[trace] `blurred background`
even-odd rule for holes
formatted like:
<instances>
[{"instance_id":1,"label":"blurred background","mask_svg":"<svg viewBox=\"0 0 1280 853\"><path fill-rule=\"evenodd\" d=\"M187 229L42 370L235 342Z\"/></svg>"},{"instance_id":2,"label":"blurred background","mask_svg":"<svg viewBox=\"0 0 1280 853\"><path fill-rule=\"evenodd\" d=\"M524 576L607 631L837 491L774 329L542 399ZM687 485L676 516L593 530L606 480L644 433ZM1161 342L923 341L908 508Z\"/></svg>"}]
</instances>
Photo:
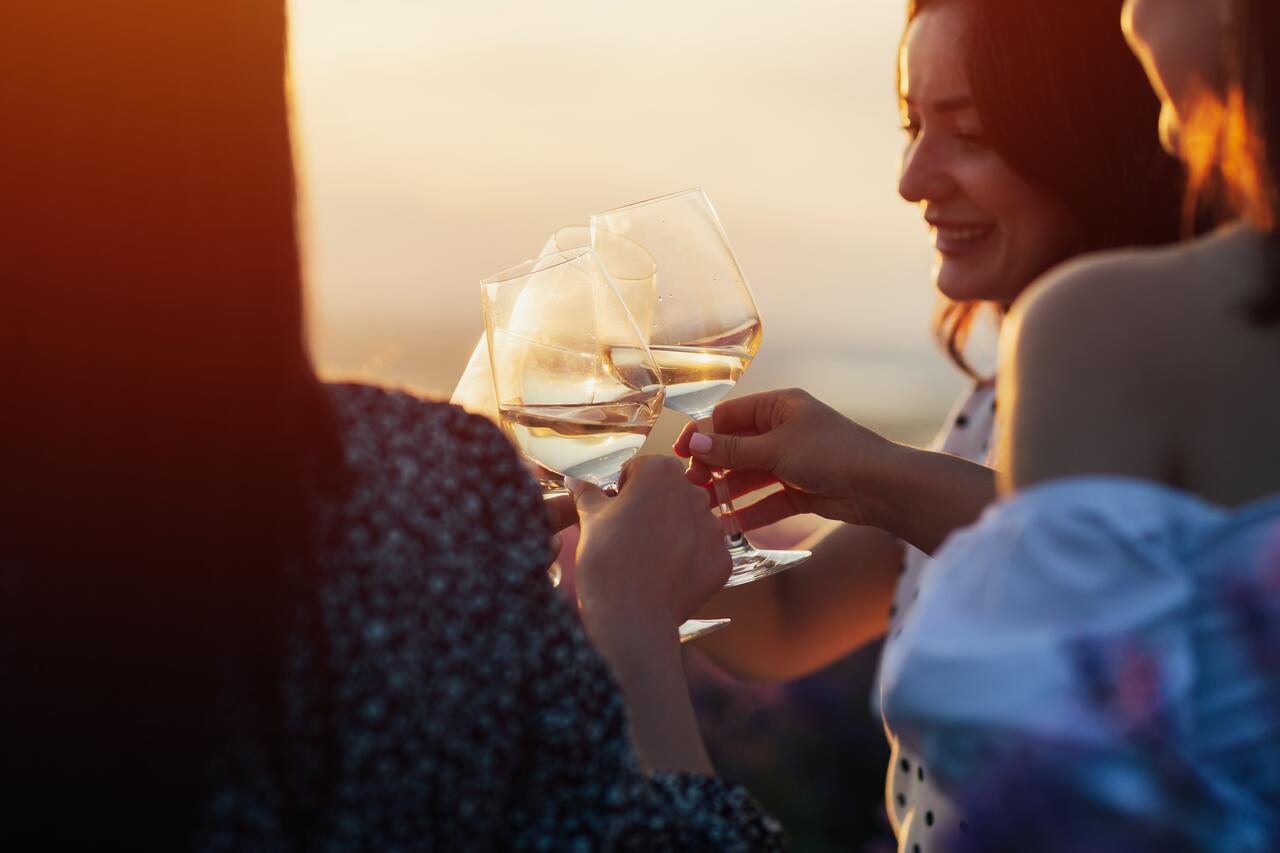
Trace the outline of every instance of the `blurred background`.
<instances>
[{"instance_id":1,"label":"blurred background","mask_svg":"<svg viewBox=\"0 0 1280 853\"><path fill-rule=\"evenodd\" d=\"M739 391L799 385L856 419L897 439L927 442L964 382L935 348L927 327L935 299L929 280L931 254L919 212L896 197L896 162L902 142L894 90L895 53L905 13L905 0L808 0L801 4L745 4L737 0L647 0L644 4L597 0L473 0L469 4L410 0L292 0L293 77L315 356L320 370L331 375L358 375L448 397L482 328L477 280L536 254L549 234L561 225L584 223L590 213L697 185L708 190L764 315L765 341ZM780 689L739 685L692 661L700 711L722 772L746 783L790 826L798 850L882 849L882 736L867 712L871 649L809 680ZM669 412L650 446L662 451L682 422Z\"/></svg>"}]
</instances>

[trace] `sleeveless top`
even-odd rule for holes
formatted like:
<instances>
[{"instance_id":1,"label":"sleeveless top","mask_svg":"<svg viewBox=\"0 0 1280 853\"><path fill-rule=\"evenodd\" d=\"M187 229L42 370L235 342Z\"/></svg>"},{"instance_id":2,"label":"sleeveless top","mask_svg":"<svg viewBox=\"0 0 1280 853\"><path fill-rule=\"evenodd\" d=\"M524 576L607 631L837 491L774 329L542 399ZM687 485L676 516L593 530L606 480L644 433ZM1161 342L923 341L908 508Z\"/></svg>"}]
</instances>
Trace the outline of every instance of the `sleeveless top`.
<instances>
[{"instance_id":1,"label":"sleeveless top","mask_svg":"<svg viewBox=\"0 0 1280 853\"><path fill-rule=\"evenodd\" d=\"M938 846L931 841L959 823L958 811L947 796L934 785L925 763L909 748L901 743L886 719L886 732L891 748L891 758L886 777L886 809L901 850L910 853L924 853ZM996 387L994 382L981 382L959 399L930 448L988 466L995 440ZM905 546L903 567L890 612L890 621L881 661L898 642L905 622L917 603L922 576L931 560L927 554L911 546ZM880 692L878 688L872 699L875 713L880 714Z\"/></svg>"},{"instance_id":2,"label":"sleeveless top","mask_svg":"<svg viewBox=\"0 0 1280 853\"><path fill-rule=\"evenodd\" d=\"M328 389L341 426L352 485L343 500L318 499L314 508L319 604L298 603L300 621L321 627L328 641L324 650L295 639L285 678L285 732L298 774L315 762L310 746L329 734L336 750L336 775L320 826L308 827L318 850L774 851L784 849L782 830L741 787L690 773L645 773L632 750L623 696L608 667L587 640L576 614L551 588L545 571L552 557L539 490L504 437L490 422L454 407L367 385L345 384ZM304 787L274 778L271 746L246 733L214 761L214 789L196 848L203 851L294 850L281 814L284 790ZM333 674L327 697L318 696L324 670Z\"/></svg>"},{"instance_id":3,"label":"sleeveless top","mask_svg":"<svg viewBox=\"0 0 1280 853\"><path fill-rule=\"evenodd\" d=\"M992 506L975 525L951 537L922 575L918 600L883 662L883 713L905 748L925 762L936 787L965 808L960 834L966 849L1084 849L1067 841L1106 840L1108 849L1271 851L1280 849L1280 495L1230 510L1158 483L1128 478L1092 476L1053 481L1023 491Z\"/></svg>"}]
</instances>

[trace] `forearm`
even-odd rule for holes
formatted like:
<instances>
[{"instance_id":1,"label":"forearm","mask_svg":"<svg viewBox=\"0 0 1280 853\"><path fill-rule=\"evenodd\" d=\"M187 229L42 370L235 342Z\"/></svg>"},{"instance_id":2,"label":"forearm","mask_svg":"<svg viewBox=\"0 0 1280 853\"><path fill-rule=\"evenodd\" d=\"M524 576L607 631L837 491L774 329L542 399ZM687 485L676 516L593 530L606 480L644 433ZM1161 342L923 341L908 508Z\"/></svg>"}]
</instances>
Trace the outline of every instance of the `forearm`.
<instances>
[{"instance_id":1,"label":"forearm","mask_svg":"<svg viewBox=\"0 0 1280 853\"><path fill-rule=\"evenodd\" d=\"M809 674L883 634L902 558L902 545L880 530L837 524L822 529L814 540L803 545L814 553L804 566L771 578L720 593L698 614L700 618L731 618L732 625L697 642L697 648L726 670L741 677L773 681L787 680Z\"/></svg>"},{"instance_id":2,"label":"forearm","mask_svg":"<svg viewBox=\"0 0 1280 853\"><path fill-rule=\"evenodd\" d=\"M714 775L714 770L705 749L691 702L675 625L659 627L649 623L629 631L615 625L593 636L595 643L610 665L622 688L629 714L632 737L636 751L648 771L680 771Z\"/></svg>"},{"instance_id":3,"label":"forearm","mask_svg":"<svg viewBox=\"0 0 1280 853\"><path fill-rule=\"evenodd\" d=\"M876 487L866 499L865 509L870 523L927 553L933 553L952 532L973 522L996 497L996 475L992 469L948 454L899 446L882 469Z\"/></svg>"}]
</instances>

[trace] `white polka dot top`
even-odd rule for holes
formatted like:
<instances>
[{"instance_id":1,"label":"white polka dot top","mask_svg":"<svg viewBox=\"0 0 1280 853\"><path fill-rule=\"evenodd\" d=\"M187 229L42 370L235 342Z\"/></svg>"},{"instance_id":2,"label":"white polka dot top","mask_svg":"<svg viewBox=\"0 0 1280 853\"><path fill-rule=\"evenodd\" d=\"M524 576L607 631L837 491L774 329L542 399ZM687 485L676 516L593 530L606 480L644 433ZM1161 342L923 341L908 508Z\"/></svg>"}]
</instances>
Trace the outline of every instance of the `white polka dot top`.
<instances>
[{"instance_id":1,"label":"white polka dot top","mask_svg":"<svg viewBox=\"0 0 1280 853\"><path fill-rule=\"evenodd\" d=\"M886 807L901 853L924 853L938 849L941 839L968 828L957 810L931 782L928 769L916 755L902 746L890 728L886 725L892 753L886 781ZM961 398L930 447L981 464L988 464L995 438L996 391L994 382L979 383ZM890 612L890 623L882 655L887 655L903 629L903 624L918 599L921 580L930 556L907 545L901 575ZM879 713L880 691L878 684L873 703Z\"/></svg>"}]
</instances>

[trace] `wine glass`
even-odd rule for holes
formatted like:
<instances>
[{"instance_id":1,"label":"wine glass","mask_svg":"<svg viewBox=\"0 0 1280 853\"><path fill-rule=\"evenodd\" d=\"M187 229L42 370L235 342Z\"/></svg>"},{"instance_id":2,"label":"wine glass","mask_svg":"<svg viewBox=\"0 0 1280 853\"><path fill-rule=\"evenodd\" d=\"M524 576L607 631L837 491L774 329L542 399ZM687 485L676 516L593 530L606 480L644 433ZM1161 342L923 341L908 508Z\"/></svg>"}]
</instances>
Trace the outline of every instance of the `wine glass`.
<instances>
[{"instance_id":1,"label":"wine glass","mask_svg":"<svg viewBox=\"0 0 1280 853\"><path fill-rule=\"evenodd\" d=\"M452 394L450 402L470 412L487 418L500 427L501 423L495 392L489 352L487 333L482 333ZM569 494L561 478L536 462L525 458L525 464L540 486L544 499Z\"/></svg>"},{"instance_id":2,"label":"wine glass","mask_svg":"<svg viewBox=\"0 0 1280 853\"><path fill-rule=\"evenodd\" d=\"M761 317L749 287L740 270L717 215L705 193L697 188L630 205L591 217L592 244L624 236L643 246L657 261L657 296L648 334L650 350L666 385L666 406L690 416L704 432L711 432L710 416L716 404L730 392L756 354L762 337ZM713 472L714 486L728 530L727 540L734 566L726 588L749 583L791 568L811 556L808 551L761 550L752 546L734 517L732 503L721 471Z\"/></svg>"},{"instance_id":3,"label":"wine glass","mask_svg":"<svg viewBox=\"0 0 1280 853\"><path fill-rule=\"evenodd\" d=\"M486 278L481 286L497 410L502 428L524 455L558 477L573 476L615 495L623 465L639 451L662 410L664 390L659 371L629 311L593 249L586 248L554 253Z\"/></svg>"},{"instance_id":4,"label":"wine glass","mask_svg":"<svg viewBox=\"0 0 1280 853\"><path fill-rule=\"evenodd\" d=\"M651 320L655 301L655 262L641 246L624 237L602 240L597 254L643 335ZM487 333L482 332L449 402L501 424L494 388ZM571 225L558 228L545 243L538 257L591 247L590 228L586 225ZM568 493L561 478L535 461L525 460L548 498Z\"/></svg>"},{"instance_id":5,"label":"wine glass","mask_svg":"<svg viewBox=\"0 0 1280 853\"><path fill-rule=\"evenodd\" d=\"M609 234L603 235L593 243L589 225L570 225L559 228L550 236L541 253L544 256L581 248L592 248L606 270L646 341L656 306L656 261L642 246L625 236Z\"/></svg>"}]
</instances>

